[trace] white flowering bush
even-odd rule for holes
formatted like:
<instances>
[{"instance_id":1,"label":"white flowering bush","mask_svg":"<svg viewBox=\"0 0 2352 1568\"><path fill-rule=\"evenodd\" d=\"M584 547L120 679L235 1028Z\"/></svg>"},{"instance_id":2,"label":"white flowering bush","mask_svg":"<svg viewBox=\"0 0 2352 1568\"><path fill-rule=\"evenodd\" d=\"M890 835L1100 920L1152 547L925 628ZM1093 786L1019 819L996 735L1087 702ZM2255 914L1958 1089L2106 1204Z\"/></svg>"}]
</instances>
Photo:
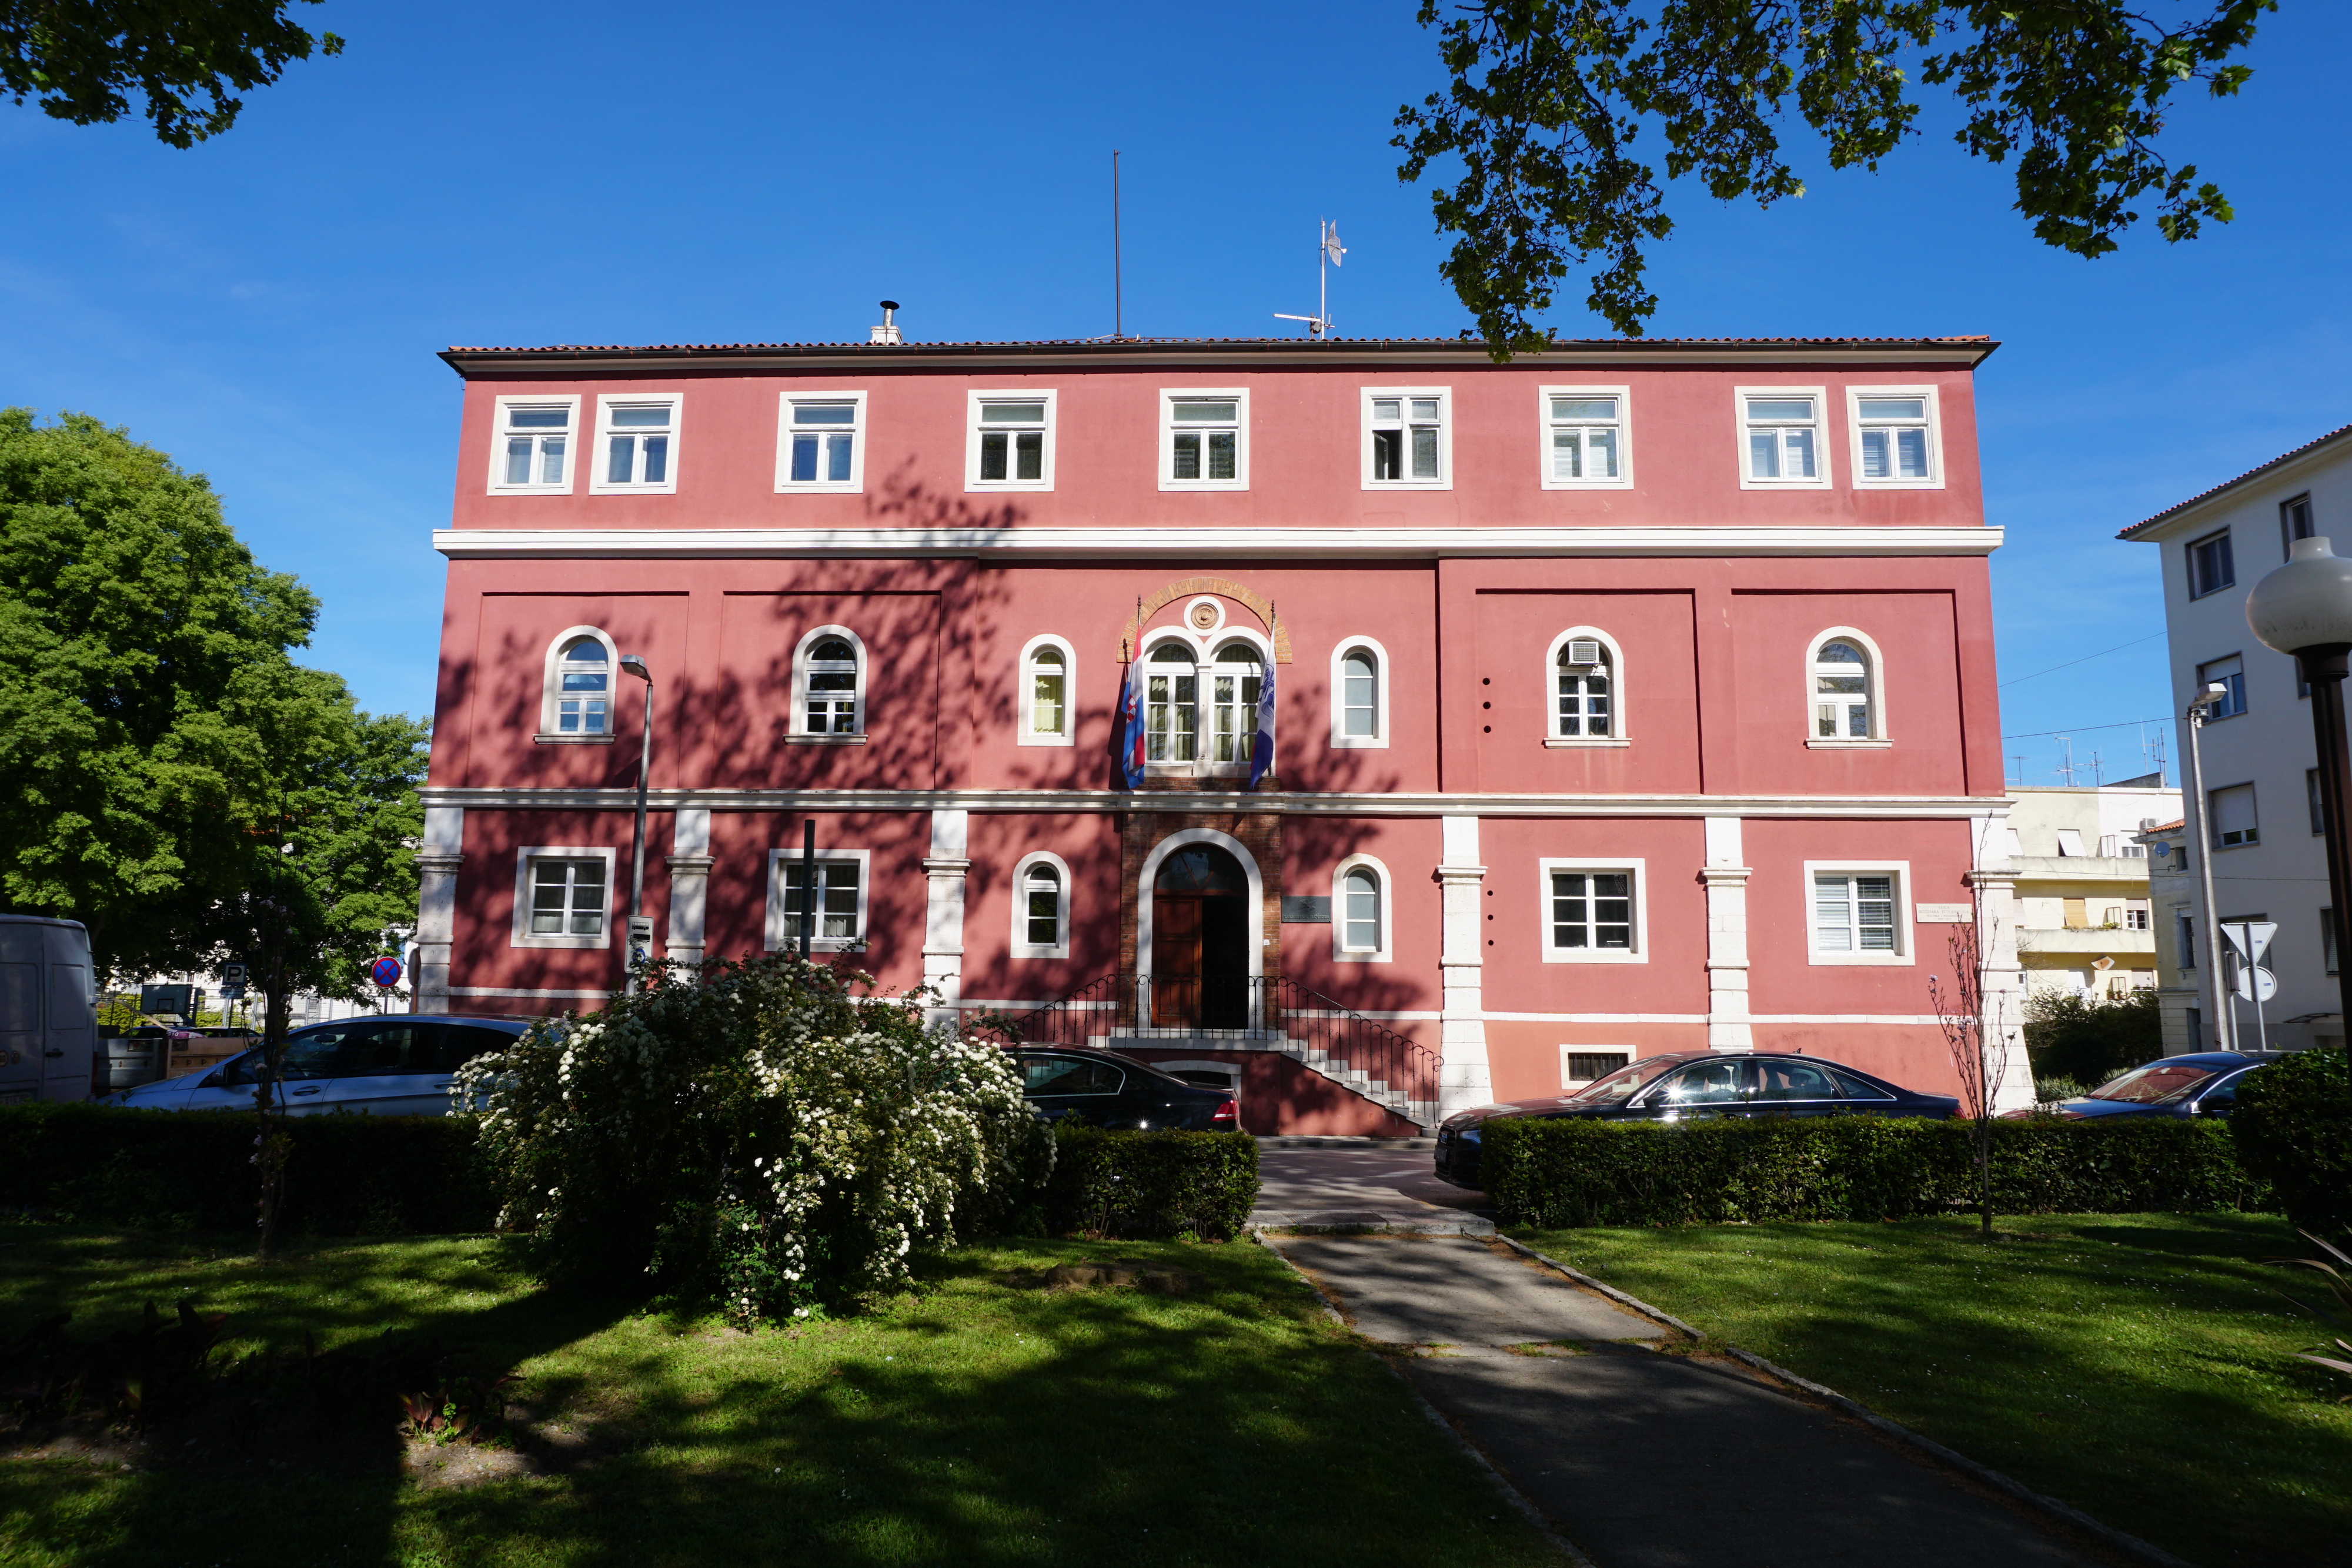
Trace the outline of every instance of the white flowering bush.
<instances>
[{"instance_id":1,"label":"white flowering bush","mask_svg":"<svg viewBox=\"0 0 2352 1568\"><path fill-rule=\"evenodd\" d=\"M500 1228L518 1233L542 1280L650 1275L667 1292L712 1298L740 1324L807 1312L906 1285L913 1255L981 1234L1037 1193L1052 1170L1054 1139L1024 1104L1017 1067L998 1044L925 1028L914 998L874 995L871 976L782 956L714 967L699 979L669 975L596 1014L537 1025L504 1053L475 1060L452 1084L453 1103L475 1116L483 1159L499 1188Z\"/></svg>"}]
</instances>

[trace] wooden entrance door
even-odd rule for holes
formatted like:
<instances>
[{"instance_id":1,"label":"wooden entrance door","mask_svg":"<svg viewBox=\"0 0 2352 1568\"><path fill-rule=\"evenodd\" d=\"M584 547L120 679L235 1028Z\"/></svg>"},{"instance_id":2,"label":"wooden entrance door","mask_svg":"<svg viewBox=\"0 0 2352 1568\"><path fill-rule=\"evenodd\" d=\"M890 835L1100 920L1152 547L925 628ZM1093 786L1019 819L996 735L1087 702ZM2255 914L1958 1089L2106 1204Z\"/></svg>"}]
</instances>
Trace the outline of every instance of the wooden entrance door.
<instances>
[{"instance_id":1,"label":"wooden entrance door","mask_svg":"<svg viewBox=\"0 0 2352 1568\"><path fill-rule=\"evenodd\" d=\"M1156 1028L1240 1029L1247 1026L1249 1012L1247 878L1237 860L1227 851L1211 844L1192 844L1167 856L1154 880L1152 950L1148 959L1151 979L1151 1021Z\"/></svg>"},{"instance_id":2,"label":"wooden entrance door","mask_svg":"<svg viewBox=\"0 0 2352 1568\"><path fill-rule=\"evenodd\" d=\"M1204 899L1199 894L1186 893L1155 896L1151 986L1153 1026L1161 1028L1199 1027Z\"/></svg>"}]
</instances>

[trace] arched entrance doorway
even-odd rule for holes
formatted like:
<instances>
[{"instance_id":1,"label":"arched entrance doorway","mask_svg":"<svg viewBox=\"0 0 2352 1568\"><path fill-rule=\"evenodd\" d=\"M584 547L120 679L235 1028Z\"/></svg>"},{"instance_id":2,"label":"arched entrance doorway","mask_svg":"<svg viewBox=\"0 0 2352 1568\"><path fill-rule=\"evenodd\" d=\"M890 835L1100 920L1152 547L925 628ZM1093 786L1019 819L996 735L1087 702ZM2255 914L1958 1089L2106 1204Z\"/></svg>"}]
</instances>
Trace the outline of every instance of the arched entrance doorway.
<instances>
[{"instance_id":1,"label":"arched entrance doorway","mask_svg":"<svg viewBox=\"0 0 2352 1568\"><path fill-rule=\"evenodd\" d=\"M1249 1025L1250 918L1248 877L1238 861L1229 851L1213 843L1194 842L1171 851L1161 862L1152 883L1151 978L1151 1023L1156 1028L1244 1029Z\"/></svg>"}]
</instances>

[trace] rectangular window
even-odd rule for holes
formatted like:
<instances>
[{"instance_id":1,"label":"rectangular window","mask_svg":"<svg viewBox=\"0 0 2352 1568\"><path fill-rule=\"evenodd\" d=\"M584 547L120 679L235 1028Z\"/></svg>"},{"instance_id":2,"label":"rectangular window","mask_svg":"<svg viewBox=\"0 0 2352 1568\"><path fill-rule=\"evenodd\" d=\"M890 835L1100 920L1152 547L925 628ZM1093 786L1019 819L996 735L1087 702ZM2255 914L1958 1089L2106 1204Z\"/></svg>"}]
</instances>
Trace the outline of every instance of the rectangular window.
<instances>
[{"instance_id":1,"label":"rectangular window","mask_svg":"<svg viewBox=\"0 0 2352 1568\"><path fill-rule=\"evenodd\" d=\"M2122 925L2126 929L2143 932L2150 929L2150 912L2147 907L2139 905L2128 905L2125 908Z\"/></svg>"},{"instance_id":2,"label":"rectangular window","mask_svg":"<svg viewBox=\"0 0 2352 1568\"><path fill-rule=\"evenodd\" d=\"M493 493L570 494L572 433L581 400L576 396L534 398L500 396L495 402L497 435L492 453L488 488Z\"/></svg>"},{"instance_id":3,"label":"rectangular window","mask_svg":"<svg viewBox=\"0 0 2352 1568\"><path fill-rule=\"evenodd\" d=\"M1858 480L1862 482L1925 481L1931 478L1928 399L1925 396L1877 396L1856 394Z\"/></svg>"},{"instance_id":4,"label":"rectangular window","mask_svg":"<svg viewBox=\"0 0 2352 1568\"><path fill-rule=\"evenodd\" d=\"M800 848L771 849L767 946L772 952L797 951L803 908L813 908L812 951L839 952L855 946L866 936L870 851L819 850L814 862L814 894L813 906L807 901Z\"/></svg>"},{"instance_id":5,"label":"rectangular window","mask_svg":"<svg viewBox=\"0 0 2352 1568\"><path fill-rule=\"evenodd\" d=\"M1815 951L1826 954L1862 953L1894 953L1899 950L1895 910L1895 877L1886 873L1815 873L1813 882Z\"/></svg>"},{"instance_id":6,"label":"rectangular window","mask_svg":"<svg viewBox=\"0 0 2352 1568\"><path fill-rule=\"evenodd\" d=\"M2280 507L2283 556L2291 554L2293 541L2315 536L2315 524L2310 496L2306 494L2283 502Z\"/></svg>"},{"instance_id":7,"label":"rectangular window","mask_svg":"<svg viewBox=\"0 0 2352 1568\"><path fill-rule=\"evenodd\" d=\"M1553 872L1550 877L1551 946L1565 951L1582 949L1629 949L1633 946L1633 879L1631 872Z\"/></svg>"},{"instance_id":8,"label":"rectangular window","mask_svg":"<svg viewBox=\"0 0 2352 1568\"><path fill-rule=\"evenodd\" d=\"M1562 1045L1562 1088L1591 1082L1629 1066L1631 1052L1624 1051L1584 1051Z\"/></svg>"},{"instance_id":9,"label":"rectangular window","mask_svg":"<svg viewBox=\"0 0 2352 1568\"><path fill-rule=\"evenodd\" d=\"M1053 431L1056 394L1050 392L971 394L971 430L967 488L1051 490L1053 484Z\"/></svg>"},{"instance_id":10,"label":"rectangular window","mask_svg":"<svg viewBox=\"0 0 2352 1568\"><path fill-rule=\"evenodd\" d=\"M2057 829L2056 833L2058 854L2062 857L2082 857L2085 854L2084 836L2081 831L2076 829Z\"/></svg>"},{"instance_id":11,"label":"rectangular window","mask_svg":"<svg viewBox=\"0 0 2352 1568\"><path fill-rule=\"evenodd\" d=\"M2323 907L2319 912L2320 936L2325 972L2332 976L2338 972L2335 920L2332 907Z\"/></svg>"},{"instance_id":12,"label":"rectangular window","mask_svg":"<svg viewBox=\"0 0 2352 1568\"><path fill-rule=\"evenodd\" d=\"M591 486L592 493L639 492L673 493L679 402L675 394L657 397L600 398L596 451L598 467Z\"/></svg>"},{"instance_id":13,"label":"rectangular window","mask_svg":"<svg viewBox=\"0 0 2352 1568\"><path fill-rule=\"evenodd\" d=\"M863 442L866 393L853 392L797 392L781 394L776 488L781 493L856 493L862 489Z\"/></svg>"},{"instance_id":14,"label":"rectangular window","mask_svg":"<svg viewBox=\"0 0 2352 1568\"><path fill-rule=\"evenodd\" d=\"M1547 387L1540 389L1543 487L1549 488L1623 487L1630 480L1627 425L1629 390L1623 387Z\"/></svg>"},{"instance_id":15,"label":"rectangular window","mask_svg":"<svg viewBox=\"0 0 2352 1568\"><path fill-rule=\"evenodd\" d=\"M1247 484L1246 449L1247 392L1235 391L1163 391L1160 489L1246 489Z\"/></svg>"},{"instance_id":16,"label":"rectangular window","mask_svg":"<svg viewBox=\"0 0 2352 1568\"><path fill-rule=\"evenodd\" d=\"M2216 849L2248 846L2259 842L2254 785L2249 783L2209 790L2210 819L2212 846Z\"/></svg>"},{"instance_id":17,"label":"rectangular window","mask_svg":"<svg viewBox=\"0 0 2352 1568\"><path fill-rule=\"evenodd\" d=\"M1821 486L1827 484L1826 463L1822 448L1821 413L1825 397L1820 388L1749 388L1738 391L1741 423L1743 486Z\"/></svg>"},{"instance_id":18,"label":"rectangular window","mask_svg":"<svg viewBox=\"0 0 2352 1568\"><path fill-rule=\"evenodd\" d=\"M1364 487L1446 488L1451 485L1449 390L1442 388L1374 388L1363 390L1366 448Z\"/></svg>"},{"instance_id":19,"label":"rectangular window","mask_svg":"<svg viewBox=\"0 0 2352 1568\"><path fill-rule=\"evenodd\" d=\"M1146 713L1147 760L1155 763L1189 763L1196 759L1197 674L1171 673L1150 673L1146 679Z\"/></svg>"},{"instance_id":20,"label":"rectangular window","mask_svg":"<svg viewBox=\"0 0 2352 1568\"><path fill-rule=\"evenodd\" d=\"M2234 585L2234 567L2230 532L2225 529L2189 544L2187 554L2189 596L2194 599Z\"/></svg>"},{"instance_id":21,"label":"rectangular window","mask_svg":"<svg viewBox=\"0 0 2352 1568\"><path fill-rule=\"evenodd\" d=\"M2177 967L2183 970L2190 970L2196 967L2197 949L2193 918L2186 913L2176 914Z\"/></svg>"},{"instance_id":22,"label":"rectangular window","mask_svg":"<svg viewBox=\"0 0 2352 1568\"><path fill-rule=\"evenodd\" d=\"M515 908L510 943L519 947L604 948L610 938L614 852L583 848L532 847L518 851Z\"/></svg>"},{"instance_id":23,"label":"rectangular window","mask_svg":"<svg viewBox=\"0 0 2352 1568\"><path fill-rule=\"evenodd\" d=\"M2243 714L2247 709L2242 662L2238 654L2198 665L2198 685L2200 693L2216 684L2225 687L2225 695L2208 710L2209 719L2219 719Z\"/></svg>"}]
</instances>

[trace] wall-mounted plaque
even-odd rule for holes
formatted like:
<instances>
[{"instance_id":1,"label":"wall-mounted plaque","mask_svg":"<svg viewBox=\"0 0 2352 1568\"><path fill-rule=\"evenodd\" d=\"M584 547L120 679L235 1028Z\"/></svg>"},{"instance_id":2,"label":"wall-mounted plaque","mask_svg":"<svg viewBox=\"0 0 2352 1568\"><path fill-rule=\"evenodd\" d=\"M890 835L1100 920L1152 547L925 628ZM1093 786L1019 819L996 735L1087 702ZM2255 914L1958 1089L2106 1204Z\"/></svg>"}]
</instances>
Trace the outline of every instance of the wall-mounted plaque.
<instances>
[{"instance_id":1,"label":"wall-mounted plaque","mask_svg":"<svg viewBox=\"0 0 2352 1568\"><path fill-rule=\"evenodd\" d=\"M1330 896L1294 895L1281 898L1281 921L1286 924L1330 924L1332 918Z\"/></svg>"},{"instance_id":2,"label":"wall-mounted plaque","mask_svg":"<svg viewBox=\"0 0 2352 1568\"><path fill-rule=\"evenodd\" d=\"M1973 909L1969 904L1935 904L1922 903L1916 905L1916 919L1918 924L1973 924Z\"/></svg>"}]
</instances>

